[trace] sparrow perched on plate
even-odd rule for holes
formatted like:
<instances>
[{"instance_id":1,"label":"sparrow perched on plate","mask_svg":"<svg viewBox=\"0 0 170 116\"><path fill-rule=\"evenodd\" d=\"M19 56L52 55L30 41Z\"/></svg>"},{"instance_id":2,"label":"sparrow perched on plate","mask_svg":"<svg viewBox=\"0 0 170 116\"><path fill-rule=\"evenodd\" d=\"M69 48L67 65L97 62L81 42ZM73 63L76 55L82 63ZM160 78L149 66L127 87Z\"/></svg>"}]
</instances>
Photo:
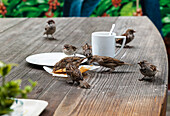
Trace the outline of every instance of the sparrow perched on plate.
<instances>
[{"instance_id":1,"label":"sparrow perched on plate","mask_svg":"<svg viewBox=\"0 0 170 116\"><path fill-rule=\"evenodd\" d=\"M138 63L140 66L140 71L142 75L143 75L145 76L141 79L138 80L140 81L147 80L152 81L154 79L155 75L158 71L156 66L151 64L145 60L143 61L142 61ZM149 78L146 78L147 77Z\"/></svg>"},{"instance_id":2,"label":"sparrow perched on plate","mask_svg":"<svg viewBox=\"0 0 170 116\"><path fill-rule=\"evenodd\" d=\"M78 70L77 66L71 63L68 63L66 66L66 72L68 76L68 78L70 78L71 79L73 84L75 83L73 82L77 82L80 87L82 88L86 88L86 89L90 88L90 86L83 78L83 76L79 69Z\"/></svg>"},{"instance_id":3,"label":"sparrow perched on plate","mask_svg":"<svg viewBox=\"0 0 170 116\"><path fill-rule=\"evenodd\" d=\"M66 65L71 62L77 66L78 68L79 66L84 59L85 59L87 58L79 57L66 57L62 59L54 65L53 72L54 72L60 69L66 68Z\"/></svg>"},{"instance_id":4,"label":"sparrow perched on plate","mask_svg":"<svg viewBox=\"0 0 170 116\"><path fill-rule=\"evenodd\" d=\"M83 55L87 56L85 57L89 59L92 57L92 46L87 43L83 46L82 47L83 51Z\"/></svg>"},{"instance_id":5,"label":"sparrow perched on plate","mask_svg":"<svg viewBox=\"0 0 170 116\"><path fill-rule=\"evenodd\" d=\"M50 35L54 38L52 34L56 31L56 28L54 20L48 20L47 22L47 26L46 24L44 35L46 34L47 35L47 39L49 34Z\"/></svg>"},{"instance_id":6,"label":"sparrow perched on plate","mask_svg":"<svg viewBox=\"0 0 170 116\"><path fill-rule=\"evenodd\" d=\"M65 44L63 48L63 52L67 55L73 55L74 53L74 57L75 56L77 48L74 46L67 44Z\"/></svg>"},{"instance_id":7,"label":"sparrow perched on plate","mask_svg":"<svg viewBox=\"0 0 170 116\"><path fill-rule=\"evenodd\" d=\"M127 63L126 63L122 61L109 57L105 56L102 56L94 55L90 61L90 63L95 62L96 62L101 66L112 69L109 71L113 71L116 69L114 68L120 66L125 65L132 65Z\"/></svg>"},{"instance_id":8,"label":"sparrow perched on plate","mask_svg":"<svg viewBox=\"0 0 170 116\"><path fill-rule=\"evenodd\" d=\"M134 33L137 32L132 29L128 29L123 35L122 33L122 36L126 36L126 40L125 45L131 42L134 38ZM123 38L119 38L121 39L116 39L116 43L122 45L123 41Z\"/></svg>"}]
</instances>

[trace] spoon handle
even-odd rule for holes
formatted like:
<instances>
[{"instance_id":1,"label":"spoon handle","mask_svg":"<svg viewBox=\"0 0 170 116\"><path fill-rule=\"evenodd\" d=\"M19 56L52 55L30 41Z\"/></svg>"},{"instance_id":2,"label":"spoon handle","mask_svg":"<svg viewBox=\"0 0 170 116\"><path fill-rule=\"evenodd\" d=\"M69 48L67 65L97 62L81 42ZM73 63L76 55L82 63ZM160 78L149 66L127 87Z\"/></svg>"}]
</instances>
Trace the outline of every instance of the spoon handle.
<instances>
[{"instance_id":1,"label":"spoon handle","mask_svg":"<svg viewBox=\"0 0 170 116\"><path fill-rule=\"evenodd\" d=\"M115 27L115 24L113 24L111 29L109 33L109 35L111 35Z\"/></svg>"}]
</instances>

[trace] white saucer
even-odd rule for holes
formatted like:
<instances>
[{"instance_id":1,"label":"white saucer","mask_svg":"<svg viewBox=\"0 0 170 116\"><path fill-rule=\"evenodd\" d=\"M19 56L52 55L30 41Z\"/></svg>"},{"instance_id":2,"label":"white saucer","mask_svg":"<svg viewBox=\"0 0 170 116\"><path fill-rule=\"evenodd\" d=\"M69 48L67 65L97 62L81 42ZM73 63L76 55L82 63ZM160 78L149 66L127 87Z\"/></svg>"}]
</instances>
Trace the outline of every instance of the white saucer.
<instances>
[{"instance_id":1,"label":"white saucer","mask_svg":"<svg viewBox=\"0 0 170 116\"><path fill-rule=\"evenodd\" d=\"M63 54L65 53L59 52L54 52L50 53L43 53L32 55L27 57L26 60L28 63L39 65L46 66L54 66L55 64L56 63L62 59L66 57L70 57L70 56ZM80 54L76 54L76 56L82 57L86 57L85 56Z\"/></svg>"},{"instance_id":2,"label":"white saucer","mask_svg":"<svg viewBox=\"0 0 170 116\"><path fill-rule=\"evenodd\" d=\"M17 98L18 102L14 102L12 106L10 107L13 108L14 108L14 110L11 114L11 115L6 114L2 116L39 116L43 110L47 107L48 103L48 102L43 100L27 99L18 99ZM21 102L18 101L22 101L23 106L22 104L22 106L17 106L20 105Z\"/></svg>"}]
</instances>

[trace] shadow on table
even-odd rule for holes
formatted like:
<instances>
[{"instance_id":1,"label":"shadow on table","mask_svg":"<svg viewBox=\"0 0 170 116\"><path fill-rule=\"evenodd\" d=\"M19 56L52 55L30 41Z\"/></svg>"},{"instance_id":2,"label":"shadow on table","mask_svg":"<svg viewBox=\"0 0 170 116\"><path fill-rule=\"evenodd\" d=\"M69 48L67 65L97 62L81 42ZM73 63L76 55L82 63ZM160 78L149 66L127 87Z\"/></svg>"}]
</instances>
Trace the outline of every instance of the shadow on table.
<instances>
[{"instance_id":1,"label":"shadow on table","mask_svg":"<svg viewBox=\"0 0 170 116\"><path fill-rule=\"evenodd\" d=\"M154 81L153 81L155 85L163 85L165 83L163 79L159 77L156 77Z\"/></svg>"},{"instance_id":2,"label":"shadow on table","mask_svg":"<svg viewBox=\"0 0 170 116\"><path fill-rule=\"evenodd\" d=\"M43 66L33 64L27 63L26 62L26 66L30 68L33 68L39 70L43 70Z\"/></svg>"},{"instance_id":3,"label":"shadow on table","mask_svg":"<svg viewBox=\"0 0 170 116\"><path fill-rule=\"evenodd\" d=\"M43 40L50 41L48 40L53 41L57 41L57 39L52 37L47 37L49 38L45 37L42 37L45 39Z\"/></svg>"},{"instance_id":4,"label":"shadow on table","mask_svg":"<svg viewBox=\"0 0 170 116\"><path fill-rule=\"evenodd\" d=\"M146 80L142 82L147 82L146 85L153 83L155 85L164 85L164 83L165 83L163 79L158 77L154 77L156 78L151 81L148 81Z\"/></svg>"},{"instance_id":5,"label":"shadow on table","mask_svg":"<svg viewBox=\"0 0 170 116\"><path fill-rule=\"evenodd\" d=\"M111 73L115 74L118 73L120 74L121 73L135 73L135 71L114 71L110 72L110 70L105 70L101 71L96 71L96 73L108 74L106 73L110 74ZM94 70L93 72L95 72Z\"/></svg>"},{"instance_id":6,"label":"shadow on table","mask_svg":"<svg viewBox=\"0 0 170 116\"><path fill-rule=\"evenodd\" d=\"M132 48L136 48L133 46L132 46L127 45L123 47L128 49L129 47L129 49ZM117 45L116 48L120 48L122 47Z\"/></svg>"}]
</instances>

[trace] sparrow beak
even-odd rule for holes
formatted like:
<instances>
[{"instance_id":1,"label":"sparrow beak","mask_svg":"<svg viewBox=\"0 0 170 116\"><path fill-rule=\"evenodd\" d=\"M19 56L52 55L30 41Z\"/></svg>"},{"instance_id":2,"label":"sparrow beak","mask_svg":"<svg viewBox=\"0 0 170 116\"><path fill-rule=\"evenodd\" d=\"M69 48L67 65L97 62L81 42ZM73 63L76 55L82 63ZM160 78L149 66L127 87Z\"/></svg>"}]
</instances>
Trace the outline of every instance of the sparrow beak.
<instances>
[{"instance_id":1,"label":"sparrow beak","mask_svg":"<svg viewBox=\"0 0 170 116\"><path fill-rule=\"evenodd\" d=\"M135 33L137 31L132 31Z\"/></svg>"}]
</instances>

